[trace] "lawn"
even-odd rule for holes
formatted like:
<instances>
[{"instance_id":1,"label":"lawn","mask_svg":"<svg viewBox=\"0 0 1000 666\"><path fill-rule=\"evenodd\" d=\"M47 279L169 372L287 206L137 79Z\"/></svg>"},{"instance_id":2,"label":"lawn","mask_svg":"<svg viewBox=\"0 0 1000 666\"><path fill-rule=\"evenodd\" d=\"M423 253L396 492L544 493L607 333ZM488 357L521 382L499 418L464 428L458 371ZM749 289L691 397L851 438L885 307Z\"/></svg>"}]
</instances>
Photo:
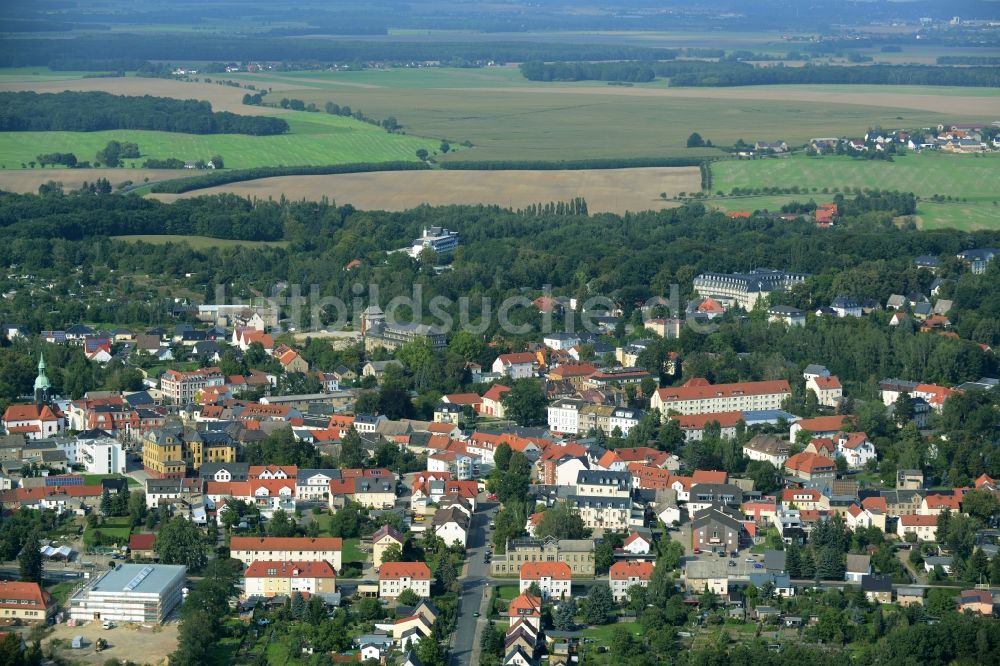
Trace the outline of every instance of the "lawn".
<instances>
[{"instance_id":1,"label":"lawn","mask_svg":"<svg viewBox=\"0 0 1000 666\"><path fill-rule=\"evenodd\" d=\"M237 169L264 166L324 165L361 162L416 161L415 151L422 148L434 153L440 141L413 136L388 133L378 127L352 119L320 113L288 112L280 116L288 121L291 132L274 136L256 136L229 134L189 134L143 130L113 130L93 132L73 132L53 131L0 133L0 168L18 169L34 160L39 153L72 152L81 160L93 161L97 153L111 140L138 143L141 157L124 161L126 166L141 167L146 158L175 158L187 161L208 160L214 155L222 155L227 168ZM178 177L192 175L190 171L178 170Z\"/></svg>"},{"instance_id":2,"label":"lawn","mask_svg":"<svg viewBox=\"0 0 1000 666\"><path fill-rule=\"evenodd\" d=\"M55 584L47 589L55 602L57 607L62 607L76 587L81 584L81 581L66 581Z\"/></svg>"},{"instance_id":3,"label":"lawn","mask_svg":"<svg viewBox=\"0 0 1000 666\"><path fill-rule=\"evenodd\" d=\"M519 585L499 585L497 588L498 599L499 598L505 601L510 601L519 595Z\"/></svg>"},{"instance_id":4,"label":"lawn","mask_svg":"<svg viewBox=\"0 0 1000 666\"><path fill-rule=\"evenodd\" d=\"M369 555L361 550L360 545L360 538L350 538L343 541L342 559L344 564L353 563L364 563L369 559Z\"/></svg>"},{"instance_id":5,"label":"lawn","mask_svg":"<svg viewBox=\"0 0 1000 666\"><path fill-rule=\"evenodd\" d=\"M85 485L95 485L101 483L102 480L107 479L126 478L129 488L138 488L142 485L135 479L128 476L117 474L106 474L102 475L96 474L85 474L83 477ZM109 521L117 520L114 518L110 518Z\"/></svg>"},{"instance_id":6,"label":"lawn","mask_svg":"<svg viewBox=\"0 0 1000 666\"><path fill-rule=\"evenodd\" d=\"M287 247L287 241L253 241L212 238L201 236L167 235L127 235L112 237L118 240L129 242L142 242L154 244L179 243L185 243L197 250L211 248L240 247Z\"/></svg>"},{"instance_id":7,"label":"lawn","mask_svg":"<svg viewBox=\"0 0 1000 666\"><path fill-rule=\"evenodd\" d=\"M950 227L959 229L996 228L1000 223L1000 210L995 203L1000 201L995 185L1000 179L1000 155L986 155L981 157L928 153L900 156L892 162L857 160L847 157L827 157L813 158L802 156L780 159L750 160L728 160L713 164L713 191L729 192L734 188L797 187L819 190L815 193L777 197L766 197L759 201L739 198L711 201L729 210L737 209L772 208L780 201L830 199L835 191L857 188L873 188L912 192L922 199L918 206L918 216L923 229ZM950 196L961 201L939 203L927 200L936 195Z\"/></svg>"},{"instance_id":8,"label":"lawn","mask_svg":"<svg viewBox=\"0 0 1000 666\"><path fill-rule=\"evenodd\" d=\"M104 537L115 539L122 545L126 544L131 533L130 521L128 517L111 517L103 519L102 525L96 528L87 527L84 532L83 539L85 544L89 545L93 545L93 534L99 531Z\"/></svg>"}]
</instances>

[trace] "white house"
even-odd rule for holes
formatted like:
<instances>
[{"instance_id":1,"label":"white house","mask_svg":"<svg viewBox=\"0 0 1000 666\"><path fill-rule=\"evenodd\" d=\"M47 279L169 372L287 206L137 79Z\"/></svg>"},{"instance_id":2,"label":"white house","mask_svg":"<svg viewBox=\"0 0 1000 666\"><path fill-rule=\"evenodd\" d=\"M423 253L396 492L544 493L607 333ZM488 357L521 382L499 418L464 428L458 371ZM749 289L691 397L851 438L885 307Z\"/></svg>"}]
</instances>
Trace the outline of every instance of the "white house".
<instances>
[{"instance_id":1,"label":"white house","mask_svg":"<svg viewBox=\"0 0 1000 666\"><path fill-rule=\"evenodd\" d=\"M446 509L441 509L436 512L433 519L434 533L448 546L458 543L465 547L467 542L470 517L456 505Z\"/></svg>"},{"instance_id":2,"label":"white house","mask_svg":"<svg viewBox=\"0 0 1000 666\"><path fill-rule=\"evenodd\" d=\"M422 598L430 596L431 572L425 562L388 562L381 565L379 572L379 598L396 598L406 589L411 589L417 596Z\"/></svg>"},{"instance_id":3,"label":"white house","mask_svg":"<svg viewBox=\"0 0 1000 666\"><path fill-rule=\"evenodd\" d=\"M559 351L564 350L568 350L575 346L579 345L581 341L579 337L570 333L560 332L546 334L543 338L543 344L548 348Z\"/></svg>"},{"instance_id":4,"label":"white house","mask_svg":"<svg viewBox=\"0 0 1000 666\"><path fill-rule=\"evenodd\" d=\"M303 501L324 500L328 498L330 481L341 478L340 471L331 469L300 469L297 474L295 481L295 497Z\"/></svg>"},{"instance_id":5,"label":"white house","mask_svg":"<svg viewBox=\"0 0 1000 666\"><path fill-rule=\"evenodd\" d=\"M520 592L527 592L533 583L537 585L541 592L543 600L548 599L561 599L569 597L571 593L572 572L570 566L564 562L527 562L521 565L520 574Z\"/></svg>"},{"instance_id":6,"label":"white house","mask_svg":"<svg viewBox=\"0 0 1000 666\"><path fill-rule=\"evenodd\" d=\"M527 378L533 376L536 359L535 354L528 352L520 352L500 355L494 362L492 369L494 373L507 375L513 379Z\"/></svg>"},{"instance_id":7,"label":"white house","mask_svg":"<svg viewBox=\"0 0 1000 666\"><path fill-rule=\"evenodd\" d=\"M614 600L619 603L628 599L628 589L636 585L647 588L653 572L654 566L652 562L644 561L618 561L611 566L609 572L609 582Z\"/></svg>"},{"instance_id":8,"label":"white house","mask_svg":"<svg viewBox=\"0 0 1000 666\"><path fill-rule=\"evenodd\" d=\"M93 430L78 435L76 439L75 454L75 463L84 465L89 474L124 474L126 470L126 458L121 443L106 432L98 430Z\"/></svg>"},{"instance_id":9,"label":"white house","mask_svg":"<svg viewBox=\"0 0 1000 666\"><path fill-rule=\"evenodd\" d=\"M649 555L652 544L652 540L648 537L638 532L633 532L624 540L623 547L623 551L633 555Z\"/></svg>"},{"instance_id":10,"label":"white house","mask_svg":"<svg viewBox=\"0 0 1000 666\"><path fill-rule=\"evenodd\" d=\"M835 375L813 377L806 380L806 388L813 391L817 397L819 404L828 407L837 407L842 397L843 388L839 380Z\"/></svg>"},{"instance_id":11,"label":"white house","mask_svg":"<svg viewBox=\"0 0 1000 666\"><path fill-rule=\"evenodd\" d=\"M840 432L836 437L837 455L844 457L850 469L864 468L868 461L876 458L876 452L873 444L864 432Z\"/></svg>"},{"instance_id":12,"label":"white house","mask_svg":"<svg viewBox=\"0 0 1000 666\"><path fill-rule=\"evenodd\" d=\"M555 401L548 406L547 411L549 430L554 433L573 435L579 434L579 412L590 403L578 399L568 398Z\"/></svg>"}]
</instances>

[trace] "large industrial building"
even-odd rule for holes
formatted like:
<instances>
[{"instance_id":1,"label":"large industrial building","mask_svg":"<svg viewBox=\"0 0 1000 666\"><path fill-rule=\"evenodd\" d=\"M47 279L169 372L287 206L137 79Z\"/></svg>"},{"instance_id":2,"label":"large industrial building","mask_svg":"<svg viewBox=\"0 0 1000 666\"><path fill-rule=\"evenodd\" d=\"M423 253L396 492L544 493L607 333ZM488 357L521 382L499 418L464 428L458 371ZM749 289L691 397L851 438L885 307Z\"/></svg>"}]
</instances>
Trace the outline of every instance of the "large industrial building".
<instances>
[{"instance_id":1,"label":"large industrial building","mask_svg":"<svg viewBox=\"0 0 1000 666\"><path fill-rule=\"evenodd\" d=\"M75 620L106 620L143 623L162 622L182 600L186 577L186 567L181 565L161 565L121 564L101 575L70 598L69 617Z\"/></svg>"}]
</instances>

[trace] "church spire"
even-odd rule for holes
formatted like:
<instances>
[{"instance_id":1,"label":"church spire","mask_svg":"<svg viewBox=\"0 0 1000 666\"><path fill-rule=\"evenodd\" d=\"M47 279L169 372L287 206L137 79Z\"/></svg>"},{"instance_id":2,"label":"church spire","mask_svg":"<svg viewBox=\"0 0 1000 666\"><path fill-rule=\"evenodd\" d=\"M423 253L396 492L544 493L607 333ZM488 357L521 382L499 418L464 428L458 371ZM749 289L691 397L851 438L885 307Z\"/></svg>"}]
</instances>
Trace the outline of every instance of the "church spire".
<instances>
[{"instance_id":1,"label":"church spire","mask_svg":"<svg viewBox=\"0 0 1000 666\"><path fill-rule=\"evenodd\" d=\"M34 391L36 402L46 402L49 396L51 385L46 374L46 367L43 356L41 352L38 364L38 373L34 385Z\"/></svg>"}]
</instances>

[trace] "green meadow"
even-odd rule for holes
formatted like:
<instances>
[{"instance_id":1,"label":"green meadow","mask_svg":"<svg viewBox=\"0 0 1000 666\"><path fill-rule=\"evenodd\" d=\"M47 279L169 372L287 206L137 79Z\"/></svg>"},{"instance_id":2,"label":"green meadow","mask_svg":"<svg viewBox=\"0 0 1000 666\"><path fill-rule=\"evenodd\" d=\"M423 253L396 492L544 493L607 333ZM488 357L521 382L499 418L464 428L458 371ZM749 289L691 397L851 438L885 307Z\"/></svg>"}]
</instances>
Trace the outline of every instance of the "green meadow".
<instances>
[{"instance_id":1,"label":"green meadow","mask_svg":"<svg viewBox=\"0 0 1000 666\"><path fill-rule=\"evenodd\" d=\"M214 238L202 236L167 235L123 235L112 238L128 242L142 242L152 244L185 243L196 249L239 247L287 247L287 241L252 241Z\"/></svg>"},{"instance_id":2,"label":"green meadow","mask_svg":"<svg viewBox=\"0 0 1000 666\"><path fill-rule=\"evenodd\" d=\"M388 133L378 127L352 119L320 113L290 112L281 115L290 125L290 133L274 136L257 136L226 134L188 134L141 130L114 130L94 132L68 132L56 131L0 133L0 165L7 169L18 169L34 160L38 154L57 152L72 152L81 160L93 161L97 152L111 140L135 142L140 146L141 158L125 161L125 166L141 167L145 159L177 158L185 161L208 160L214 155L222 155L227 168L244 168L281 165L287 166L416 160L415 151L422 148L431 153L437 150L440 141L414 136Z\"/></svg>"},{"instance_id":3,"label":"green meadow","mask_svg":"<svg viewBox=\"0 0 1000 666\"><path fill-rule=\"evenodd\" d=\"M829 198L837 191L869 188L912 192L919 197L918 214L922 228L953 228L965 230L1000 227L1000 193L995 185L1000 181L1000 155L991 154L978 157L927 152L897 157L893 162L864 160L833 156L812 158L803 156L778 159L720 161L712 164L713 190L728 193L734 188L799 187L810 194L774 197L720 199L712 201L729 210L775 209L787 201ZM930 200L934 195L951 196L953 201L934 202Z\"/></svg>"},{"instance_id":4,"label":"green meadow","mask_svg":"<svg viewBox=\"0 0 1000 666\"><path fill-rule=\"evenodd\" d=\"M413 135L448 138L453 144L470 141L474 148L444 157L444 161L507 160L566 160L717 155L721 152L713 148L687 149L686 140L695 130L717 145L730 145L741 138L747 141L781 139L799 145L816 136L854 136L871 126L932 126L940 123L982 120L975 113L962 111L961 98L971 97L980 105L995 98L995 91L884 86L788 86L723 89L668 89L664 80L630 86L612 86L596 81L556 83L526 81L515 66L476 69L426 68L384 70L243 73L228 77L272 90L271 99L296 98L322 107L327 101L349 106L377 119L393 116ZM927 95L955 101L927 104ZM781 98L788 93L809 98L805 101Z\"/></svg>"}]
</instances>

